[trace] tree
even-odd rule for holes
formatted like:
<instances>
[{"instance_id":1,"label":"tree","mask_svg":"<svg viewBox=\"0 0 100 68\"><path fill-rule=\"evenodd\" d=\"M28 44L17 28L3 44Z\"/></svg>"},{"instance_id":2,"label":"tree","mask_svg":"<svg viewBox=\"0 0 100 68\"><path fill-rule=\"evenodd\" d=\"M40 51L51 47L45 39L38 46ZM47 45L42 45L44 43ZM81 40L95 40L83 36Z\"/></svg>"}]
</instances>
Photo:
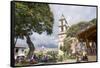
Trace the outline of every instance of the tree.
<instances>
[{"instance_id":1,"label":"tree","mask_svg":"<svg viewBox=\"0 0 100 68\"><path fill-rule=\"evenodd\" d=\"M92 25L96 25L97 21L97 19L95 18L93 19L90 21L89 21Z\"/></svg>"},{"instance_id":2,"label":"tree","mask_svg":"<svg viewBox=\"0 0 100 68\"><path fill-rule=\"evenodd\" d=\"M27 38L26 39L26 41L28 45L30 50L29 51L27 58L30 58L33 53L35 49L34 45L31 40L30 35L31 35L35 32L39 33L40 34L45 31L48 33L46 34L50 34L52 33L53 19L53 15L48 4L38 3L20 2L15 2L15 40L16 38L15 44L16 46L16 42L18 38L23 39Z\"/></svg>"},{"instance_id":3,"label":"tree","mask_svg":"<svg viewBox=\"0 0 100 68\"><path fill-rule=\"evenodd\" d=\"M71 43L70 38L72 37L76 37L77 33L86 28L89 26L96 25L96 23L97 19L95 18L91 20L86 22L87 21L83 21L76 23L78 24L73 24L68 30L66 33L67 35L64 41L64 46L61 46L60 49L64 52L70 53L71 50L70 49L72 41Z\"/></svg>"},{"instance_id":4,"label":"tree","mask_svg":"<svg viewBox=\"0 0 100 68\"><path fill-rule=\"evenodd\" d=\"M96 25L96 23L97 19L95 18L91 20L86 22L87 21L83 21L76 23L78 24L73 24L68 30L66 34L67 34L67 38L68 36L75 37L78 32L88 27L89 26Z\"/></svg>"},{"instance_id":5,"label":"tree","mask_svg":"<svg viewBox=\"0 0 100 68\"><path fill-rule=\"evenodd\" d=\"M66 53L69 54L71 50L70 47L71 49L71 43L72 43L70 39L70 37L66 38L64 40L64 46L61 46L60 48L64 53L68 52Z\"/></svg>"}]
</instances>

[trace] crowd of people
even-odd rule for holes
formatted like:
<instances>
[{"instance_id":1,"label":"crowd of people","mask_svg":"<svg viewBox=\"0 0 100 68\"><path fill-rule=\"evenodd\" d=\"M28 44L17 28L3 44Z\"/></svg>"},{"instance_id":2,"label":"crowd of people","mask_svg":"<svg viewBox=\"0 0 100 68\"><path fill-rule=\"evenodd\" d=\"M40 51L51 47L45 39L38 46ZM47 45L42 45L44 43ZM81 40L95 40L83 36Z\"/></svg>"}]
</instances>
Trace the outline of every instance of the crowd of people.
<instances>
[{"instance_id":1,"label":"crowd of people","mask_svg":"<svg viewBox=\"0 0 100 68\"><path fill-rule=\"evenodd\" d=\"M84 61L88 61L88 58L86 50L87 51L86 45L85 47L84 41L83 43L81 39L80 42L79 40L75 47L76 53L75 52L76 56L77 62Z\"/></svg>"},{"instance_id":2,"label":"crowd of people","mask_svg":"<svg viewBox=\"0 0 100 68\"><path fill-rule=\"evenodd\" d=\"M16 64L19 63L27 62L31 64L39 63L43 63L47 62L45 63L50 62L52 62L57 59L54 59L54 57L49 55L43 54L45 55L38 55L34 54L30 57L32 58L26 59L26 57L24 56L17 56L16 60L15 58Z\"/></svg>"}]
</instances>

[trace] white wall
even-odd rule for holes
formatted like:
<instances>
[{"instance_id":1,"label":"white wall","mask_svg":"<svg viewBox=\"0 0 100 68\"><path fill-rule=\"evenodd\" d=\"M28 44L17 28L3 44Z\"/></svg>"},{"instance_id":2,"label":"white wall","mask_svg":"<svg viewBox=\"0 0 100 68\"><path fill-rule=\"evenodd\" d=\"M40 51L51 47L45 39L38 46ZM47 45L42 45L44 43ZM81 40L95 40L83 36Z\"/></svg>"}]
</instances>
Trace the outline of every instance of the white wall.
<instances>
[{"instance_id":1,"label":"white wall","mask_svg":"<svg viewBox=\"0 0 100 68\"><path fill-rule=\"evenodd\" d=\"M0 0L0 68L10 68L10 65L9 67L10 63L10 0ZM69 67L74 68L99 68L100 64L100 62L96 62L98 63L89 63L77 64L73 64L59 65L46 66L42 66L34 67L35 68L71 68ZM69 3L74 4L80 4L95 5L99 5L100 8L100 2L99 4L100 0L35 0L33 1L37 1L52 2L64 3L68 3L71 4ZM98 30L98 35L99 35L100 29L100 25L98 22L98 27L99 25ZM98 48L99 50L100 47L100 43L99 41ZM99 59L98 61L100 61L100 55L100 53L98 57ZM98 19L100 18L100 14L98 14L99 18ZM99 11L100 13L100 9L99 7ZM97 51L100 52L100 50ZM32 1L34 0L30 0ZM100 37L100 36L97 36L99 37ZM27 68L29 68L28 66ZM100 23L100 20L99 21Z\"/></svg>"}]
</instances>

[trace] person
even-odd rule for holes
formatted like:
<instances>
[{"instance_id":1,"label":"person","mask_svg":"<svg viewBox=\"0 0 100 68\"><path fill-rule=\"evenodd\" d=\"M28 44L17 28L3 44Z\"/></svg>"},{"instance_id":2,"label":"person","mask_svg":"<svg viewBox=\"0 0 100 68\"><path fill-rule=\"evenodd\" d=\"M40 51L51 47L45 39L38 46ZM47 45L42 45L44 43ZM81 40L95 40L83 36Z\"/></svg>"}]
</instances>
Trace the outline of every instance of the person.
<instances>
[{"instance_id":1,"label":"person","mask_svg":"<svg viewBox=\"0 0 100 68\"><path fill-rule=\"evenodd\" d=\"M75 48L76 52L76 58L77 62L79 62L83 59L81 58L82 56L82 48L83 44L81 43L82 42L77 40L77 43Z\"/></svg>"},{"instance_id":2,"label":"person","mask_svg":"<svg viewBox=\"0 0 100 68\"><path fill-rule=\"evenodd\" d=\"M88 61L88 58L86 54L82 57L83 62L84 61Z\"/></svg>"},{"instance_id":3,"label":"person","mask_svg":"<svg viewBox=\"0 0 100 68\"><path fill-rule=\"evenodd\" d=\"M82 48L82 61L88 61L88 58L86 50L87 50L86 46L84 45Z\"/></svg>"},{"instance_id":4,"label":"person","mask_svg":"<svg viewBox=\"0 0 100 68\"><path fill-rule=\"evenodd\" d=\"M81 39L76 46L76 50L77 58L78 63L80 61L88 61L88 58L86 50L87 50L87 49L83 41Z\"/></svg>"},{"instance_id":5,"label":"person","mask_svg":"<svg viewBox=\"0 0 100 68\"><path fill-rule=\"evenodd\" d=\"M33 54L30 59L30 63L35 63L35 59Z\"/></svg>"}]
</instances>

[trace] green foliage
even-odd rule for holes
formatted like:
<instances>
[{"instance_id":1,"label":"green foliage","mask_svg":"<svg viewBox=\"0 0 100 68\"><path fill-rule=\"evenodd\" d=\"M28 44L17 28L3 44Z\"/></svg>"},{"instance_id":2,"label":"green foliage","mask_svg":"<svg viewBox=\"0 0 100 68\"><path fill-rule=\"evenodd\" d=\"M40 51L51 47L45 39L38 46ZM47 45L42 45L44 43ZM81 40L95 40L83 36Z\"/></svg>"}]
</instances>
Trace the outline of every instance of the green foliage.
<instances>
[{"instance_id":1,"label":"green foliage","mask_svg":"<svg viewBox=\"0 0 100 68\"><path fill-rule=\"evenodd\" d=\"M50 59L52 61L56 61L57 59L57 57L58 53L54 51L49 51L48 50L47 55L51 56Z\"/></svg>"},{"instance_id":2,"label":"green foliage","mask_svg":"<svg viewBox=\"0 0 100 68\"><path fill-rule=\"evenodd\" d=\"M64 46L61 46L60 49L64 52L68 54L68 52L69 54L71 50L70 49L72 41L71 43L70 38L66 38L64 41Z\"/></svg>"},{"instance_id":3,"label":"green foliage","mask_svg":"<svg viewBox=\"0 0 100 68\"><path fill-rule=\"evenodd\" d=\"M97 21L97 19L95 18L93 19L90 21L89 21L92 25L96 25Z\"/></svg>"},{"instance_id":4,"label":"green foliage","mask_svg":"<svg viewBox=\"0 0 100 68\"><path fill-rule=\"evenodd\" d=\"M58 61L63 61L64 57L63 59L63 56L59 56L58 59Z\"/></svg>"},{"instance_id":5,"label":"green foliage","mask_svg":"<svg viewBox=\"0 0 100 68\"><path fill-rule=\"evenodd\" d=\"M15 2L15 37L18 37L22 39L24 38L24 36L28 35L26 34L30 35L34 32L33 31L38 33L42 33L44 31L48 32L47 33L47 34L51 34L52 33L53 19L53 15L48 4L33 3L23 2Z\"/></svg>"},{"instance_id":6,"label":"green foliage","mask_svg":"<svg viewBox=\"0 0 100 68\"><path fill-rule=\"evenodd\" d=\"M64 46L61 46L60 48L63 52L67 54L66 56L68 56L67 59L68 57L73 58L73 57L67 55L71 53L71 49L70 49L72 41L70 39L71 37L75 37L79 31L83 30L84 29L89 26L96 25L96 18L93 19L91 21L87 22L83 21L73 25L70 27L66 34L67 34L67 36L64 41Z\"/></svg>"},{"instance_id":7,"label":"green foliage","mask_svg":"<svg viewBox=\"0 0 100 68\"><path fill-rule=\"evenodd\" d=\"M94 25L96 25L96 18L92 19L92 20L88 22L82 21L84 22L80 22L77 24L72 25L67 32L67 38L69 36L74 37L78 34L77 33L83 29L84 29L89 26Z\"/></svg>"},{"instance_id":8,"label":"green foliage","mask_svg":"<svg viewBox=\"0 0 100 68\"><path fill-rule=\"evenodd\" d=\"M27 57L28 58L30 58L33 53L35 49L34 45L31 40L30 37L31 34L32 36L33 32L41 33L45 31L48 33L46 34L50 34L52 33L53 21L53 15L48 4L39 3L35 3L29 2L31 3L27 2L14 2L15 6L14 5L15 15L14 13L15 19L14 17L15 21L15 24L14 22L15 28L14 27L15 33L15 39L17 40L18 38L23 39L24 39L25 36L26 38L26 43L28 44L29 48L30 49L28 54ZM16 40L14 44L16 45Z\"/></svg>"}]
</instances>

